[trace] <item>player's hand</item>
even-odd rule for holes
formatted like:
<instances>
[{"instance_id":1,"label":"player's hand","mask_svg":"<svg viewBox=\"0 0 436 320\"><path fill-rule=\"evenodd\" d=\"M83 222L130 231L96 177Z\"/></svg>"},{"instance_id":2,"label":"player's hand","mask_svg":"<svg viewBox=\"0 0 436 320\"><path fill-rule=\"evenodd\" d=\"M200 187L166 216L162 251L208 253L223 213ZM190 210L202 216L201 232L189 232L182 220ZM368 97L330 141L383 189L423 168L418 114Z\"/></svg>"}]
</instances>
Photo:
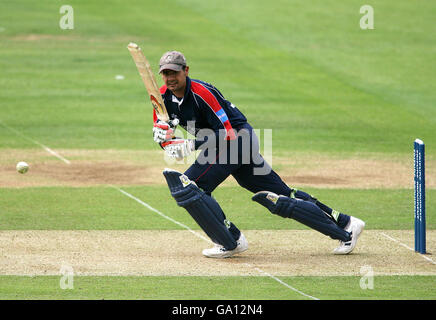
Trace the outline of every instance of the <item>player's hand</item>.
<instances>
[{"instance_id":1,"label":"player's hand","mask_svg":"<svg viewBox=\"0 0 436 320\"><path fill-rule=\"evenodd\" d=\"M173 120L170 120L168 123L163 121L159 120L155 123L154 122L153 131L153 138L155 142L160 143L167 141L173 138L174 134L174 131L179 122L178 118Z\"/></svg>"},{"instance_id":2,"label":"player's hand","mask_svg":"<svg viewBox=\"0 0 436 320\"><path fill-rule=\"evenodd\" d=\"M194 140L186 139L171 139L161 144L165 151L168 156L179 160L190 155L195 148L195 145Z\"/></svg>"}]
</instances>

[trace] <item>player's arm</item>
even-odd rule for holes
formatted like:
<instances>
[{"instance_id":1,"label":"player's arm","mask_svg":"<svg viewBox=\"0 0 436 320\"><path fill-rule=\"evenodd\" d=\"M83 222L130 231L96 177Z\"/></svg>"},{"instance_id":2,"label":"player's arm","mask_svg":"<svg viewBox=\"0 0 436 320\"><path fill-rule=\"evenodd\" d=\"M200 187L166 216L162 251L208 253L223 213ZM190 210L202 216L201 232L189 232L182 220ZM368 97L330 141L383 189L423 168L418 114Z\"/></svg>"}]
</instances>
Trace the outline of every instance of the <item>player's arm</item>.
<instances>
[{"instance_id":1,"label":"player's arm","mask_svg":"<svg viewBox=\"0 0 436 320\"><path fill-rule=\"evenodd\" d=\"M207 123L207 128L212 130L201 130L197 134L195 140L187 139L175 139L165 142L165 148L169 156L187 157L192 151L218 145L220 140L232 140L236 138L235 133L231 125L228 117L226 111L228 103L214 87L205 84L195 83L191 83L191 88L194 94L198 96L199 105L198 106L202 111L203 120Z\"/></svg>"},{"instance_id":2,"label":"player's arm","mask_svg":"<svg viewBox=\"0 0 436 320\"><path fill-rule=\"evenodd\" d=\"M215 87L209 84L192 82L191 89L198 99L205 121L208 123L208 127L215 131L217 139L234 140L236 137L234 130L230 122L229 113L233 112L229 106L230 104ZM220 132L225 134L223 136Z\"/></svg>"}]
</instances>

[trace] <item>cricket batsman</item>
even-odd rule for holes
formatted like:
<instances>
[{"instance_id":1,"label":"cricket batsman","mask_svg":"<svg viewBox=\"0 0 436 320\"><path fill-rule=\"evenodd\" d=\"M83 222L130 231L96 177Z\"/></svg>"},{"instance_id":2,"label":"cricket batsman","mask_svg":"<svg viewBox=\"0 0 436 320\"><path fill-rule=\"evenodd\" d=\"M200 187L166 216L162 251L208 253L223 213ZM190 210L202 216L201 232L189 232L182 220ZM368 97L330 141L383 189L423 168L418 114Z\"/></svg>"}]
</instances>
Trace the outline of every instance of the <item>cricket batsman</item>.
<instances>
[{"instance_id":1,"label":"cricket batsman","mask_svg":"<svg viewBox=\"0 0 436 320\"><path fill-rule=\"evenodd\" d=\"M291 218L334 239L339 240L339 245L332 253L337 254L349 254L354 249L365 224L362 220L339 212L322 203L308 193L289 187L268 164L260 154L258 139L245 116L212 85L203 81L192 79L188 76L189 67L183 54L177 51L170 51L163 54L160 60L160 73L164 83L160 90L170 118L169 122L159 121L154 110L153 138L165 151L168 156L179 159L189 156L194 150L198 150L199 154L195 161L183 174L172 169L165 169L163 173L168 184L172 197L176 200L177 204L185 209L216 245L202 251L203 255L212 258L226 258L248 250L248 242L242 232L228 219L218 203L212 196L212 192L231 174L240 186L254 193L252 199L268 209L271 213L284 218ZM174 131L178 125L193 135L195 139L174 138Z\"/></svg>"}]
</instances>

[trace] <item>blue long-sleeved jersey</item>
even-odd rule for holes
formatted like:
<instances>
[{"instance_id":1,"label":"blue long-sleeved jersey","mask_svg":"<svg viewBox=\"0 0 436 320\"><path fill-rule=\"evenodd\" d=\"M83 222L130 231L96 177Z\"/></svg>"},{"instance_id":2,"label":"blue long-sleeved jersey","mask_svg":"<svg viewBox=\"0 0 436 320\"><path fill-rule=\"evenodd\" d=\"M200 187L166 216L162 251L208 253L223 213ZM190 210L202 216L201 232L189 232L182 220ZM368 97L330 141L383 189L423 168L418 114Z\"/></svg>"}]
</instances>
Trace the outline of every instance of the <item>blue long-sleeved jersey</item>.
<instances>
[{"instance_id":1,"label":"blue long-sleeved jersey","mask_svg":"<svg viewBox=\"0 0 436 320\"><path fill-rule=\"evenodd\" d=\"M248 122L246 118L230 101L225 99L218 89L212 85L205 82L187 77L185 94L181 103L177 100L169 89L164 85L160 89L166 108L171 119L178 118L180 126L195 136L200 129L210 129L218 133L219 130L226 129L226 138L230 140L234 139L235 135L232 129L236 129ZM188 121L195 121L195 132L192 132L192 122L188 127ZM195 147L197 148L201 143L199 140ZM154 112L154 121L158 120Z\"/></svg>"}]
</instances>

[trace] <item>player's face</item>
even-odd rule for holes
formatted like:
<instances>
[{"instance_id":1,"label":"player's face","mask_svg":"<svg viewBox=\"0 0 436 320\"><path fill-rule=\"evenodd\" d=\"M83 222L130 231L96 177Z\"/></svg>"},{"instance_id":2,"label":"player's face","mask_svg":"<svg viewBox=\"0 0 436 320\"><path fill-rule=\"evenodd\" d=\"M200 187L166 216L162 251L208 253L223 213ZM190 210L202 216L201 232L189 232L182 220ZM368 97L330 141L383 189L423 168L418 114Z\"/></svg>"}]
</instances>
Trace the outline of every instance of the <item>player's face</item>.
<instances>
[{"instance_id":1,"label":"player's face","mask_svg":"<svg viewBox=\"0 0 436 320\"><path fill-rule=\"evenodd\" d=\"M189 69L188 65L185 69L186 70L177 71L166 69L162 71L162 78L164 82L168 89L172 91L175 94L179 96L183 96L185 91L186 83L186 78L188 74Z\"/></svg>"}]
</instances>

